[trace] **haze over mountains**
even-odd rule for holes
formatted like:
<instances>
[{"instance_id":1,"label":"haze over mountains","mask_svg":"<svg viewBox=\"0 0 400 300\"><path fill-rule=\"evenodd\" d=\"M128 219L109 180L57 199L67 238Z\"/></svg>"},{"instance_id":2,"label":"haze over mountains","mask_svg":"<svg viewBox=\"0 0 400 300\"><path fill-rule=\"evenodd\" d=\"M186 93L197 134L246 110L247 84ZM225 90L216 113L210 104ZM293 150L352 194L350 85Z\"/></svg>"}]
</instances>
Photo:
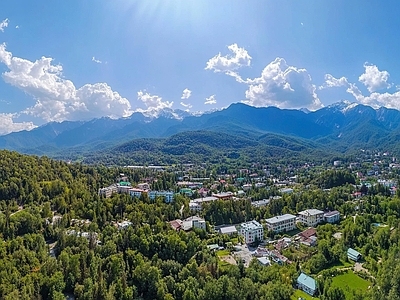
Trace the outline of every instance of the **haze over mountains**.
<instances>
[{"instance_id":1,"label":"haze over mountains","mask_svg":"<svg viewBox=\"0 0 400 300\"><path fill-rule=\"evenodd\" d=\"M190 140L192 144L215 138L214 133L218 133L217 137L221 137L220 144L215 140L210 147L226 146L226 138L221 138L226 134L232 143L232 150L244 143L246 146L271 143L271 139L266 137L284 138L288 150L296 146L288 142L288 137L297 144L306 144L311 148L319 147L332 149L342 152L359 147L378 147L394 151L400 135L400 111L382 107L376 110L368 106L340 102L316 111L279 109L275 107L258 108L239 103L233 104L222 110L195 116L182 111L165 110L156 118L147 117L140 113L134 113L131 117L119 119L101 118L85 122L81 121L75 122L49 123L33 130L13 133L0 137L0 147L26 153L51 155L61 151L102 151L116 147L136 139L154 139L165 142L170 146L176 146L180 143Z\"/></svg>"}]
</instances>

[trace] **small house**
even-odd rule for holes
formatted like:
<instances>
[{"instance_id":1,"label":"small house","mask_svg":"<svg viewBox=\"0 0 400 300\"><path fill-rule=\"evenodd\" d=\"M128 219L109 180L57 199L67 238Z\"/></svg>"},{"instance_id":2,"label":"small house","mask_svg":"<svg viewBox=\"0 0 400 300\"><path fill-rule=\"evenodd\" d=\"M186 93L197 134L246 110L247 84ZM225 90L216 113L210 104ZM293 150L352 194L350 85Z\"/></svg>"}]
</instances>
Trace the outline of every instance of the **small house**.
<instances>
[{"instance_id":1,"label":"small house","mask_svg":"<svg viewBox=\"0 0 400 300\"><path fill-rule=\"evenodd\" d=\"M309 276L303 273L301 273L298 278L297 281L298 288L303 291L312 296L316 293L317 289L317 284L316 280Z\"/></svg>"},{"instance_id":2,"label":"small house","mask_svg":"<svg viewBox=\"0 0 400 300\"><path fill-rule=\"evenodd\" d=\"M354 249L350 248L349 248L347 252L348 259L352 260L356 262L360 260L361 260L362 256L359 252Z\"/></svg>"}]
</instances>

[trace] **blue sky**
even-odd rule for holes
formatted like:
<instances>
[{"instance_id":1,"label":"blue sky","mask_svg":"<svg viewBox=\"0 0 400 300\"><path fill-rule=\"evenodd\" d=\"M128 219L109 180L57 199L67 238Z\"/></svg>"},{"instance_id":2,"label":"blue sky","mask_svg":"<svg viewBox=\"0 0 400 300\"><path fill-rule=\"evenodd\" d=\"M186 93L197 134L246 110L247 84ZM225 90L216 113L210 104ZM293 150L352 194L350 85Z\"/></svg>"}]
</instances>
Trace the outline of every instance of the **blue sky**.
<instances>
[{"instance_id":1,"label":"blue sky","mask_svg":"<svg viewBox=\"0 0 400 300\"><path fill-rule=\"evenodd\" d=\"M307 108L313 110L344 100L378 107L383 106L400 109L400 73L399 41L397 31L400 21L397 15L399 3L395 1L330 1L310 0L305 1L168 0L93 0L43 1L14 0L0 1L0 134L32 128L51 121L84 120L106 116L114 118L125 117L137 111L155 116L163 108L181 109L196 112L222 108L238 101L257 106L276 106L282 108Z\"/></svg>"}]
</instances>

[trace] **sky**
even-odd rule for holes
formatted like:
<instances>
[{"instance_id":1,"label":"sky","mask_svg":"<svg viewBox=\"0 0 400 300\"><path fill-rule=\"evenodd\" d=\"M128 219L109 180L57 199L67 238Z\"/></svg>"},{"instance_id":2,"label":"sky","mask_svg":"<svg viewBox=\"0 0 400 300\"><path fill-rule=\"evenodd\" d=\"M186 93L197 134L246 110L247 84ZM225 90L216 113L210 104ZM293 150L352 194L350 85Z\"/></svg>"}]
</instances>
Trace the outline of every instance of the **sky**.
<instances>
[{"instance_id":1,"label":"sky","mask_svg":"<svg viewBox=\"0 0 400 300\"><path fill-rule=\"evenodd\" d=\"M398 31L400 24L398 1L382 1L260 0L241 1L237 0L79 0L57 1L3 0L0 5L0 135L22 130L29 130L50 122L85 120L102 117L121 118L139 112L154 116L166 108L198 112L221 109L239 101L257 107L275 106L280 108L316 110L343 100L378 107L400 108L400 57Z\"/></svg>"}]
</instances>

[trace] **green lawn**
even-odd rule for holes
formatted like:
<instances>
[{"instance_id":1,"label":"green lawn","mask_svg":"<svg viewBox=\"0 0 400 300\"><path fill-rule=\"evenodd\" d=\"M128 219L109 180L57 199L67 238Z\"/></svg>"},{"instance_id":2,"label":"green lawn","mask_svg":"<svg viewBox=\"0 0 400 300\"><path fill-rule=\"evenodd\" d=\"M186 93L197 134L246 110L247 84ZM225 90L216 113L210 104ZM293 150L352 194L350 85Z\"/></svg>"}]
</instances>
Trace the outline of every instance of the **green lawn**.
<instances>
[{"instance_id":1,"label":"green lawn","mask_svg":"<svg viewBox=\"0 0 400 300\"><path fill-rule=\"evenodd\" d=\"M337 276L333 278L332 282L332 286L336 286L342 289L346 295L346 299L353 299L353 291L359 290L366 291L370 285L370 284L371 283L355 274L351 271L348 272Z\"/></svg>"},{"instance_id":2,"label":"green lawn","mask_svg":"<svg viewBox=\"0 0 400 300\"><path fill-rule=\"evenodd\" d=\"M320 298L314 297L313 297L304 292L300 290L295 290L295 293L292 295L291 300L299 300L297 299L302 298L306 300L313 300L311 299L315 300Z\"/></svg>"},{"instance_id":3,"label":"green lawn","mask_svg":"<svg viewBox=\"0 0 400 300\"><path fill-rule=\"evenodd\" d=\"M222 250L218 250L216 253L218 257L220 257L230 255L230 251L226 249Z\"/></svg>"},{"instance_id":4,"label":"green lawn","mask_svg":"<svg viewBox=\"0 0 400 300\"><path fill-rule=\"evenodd\" d=\"M337 269L353 267L354 265L354 263L346 262L348 261L344 261L340 260L342 261L337 262L326 267L322 272L326 270L333 269Z\"/></svg>"}]
</instances>

